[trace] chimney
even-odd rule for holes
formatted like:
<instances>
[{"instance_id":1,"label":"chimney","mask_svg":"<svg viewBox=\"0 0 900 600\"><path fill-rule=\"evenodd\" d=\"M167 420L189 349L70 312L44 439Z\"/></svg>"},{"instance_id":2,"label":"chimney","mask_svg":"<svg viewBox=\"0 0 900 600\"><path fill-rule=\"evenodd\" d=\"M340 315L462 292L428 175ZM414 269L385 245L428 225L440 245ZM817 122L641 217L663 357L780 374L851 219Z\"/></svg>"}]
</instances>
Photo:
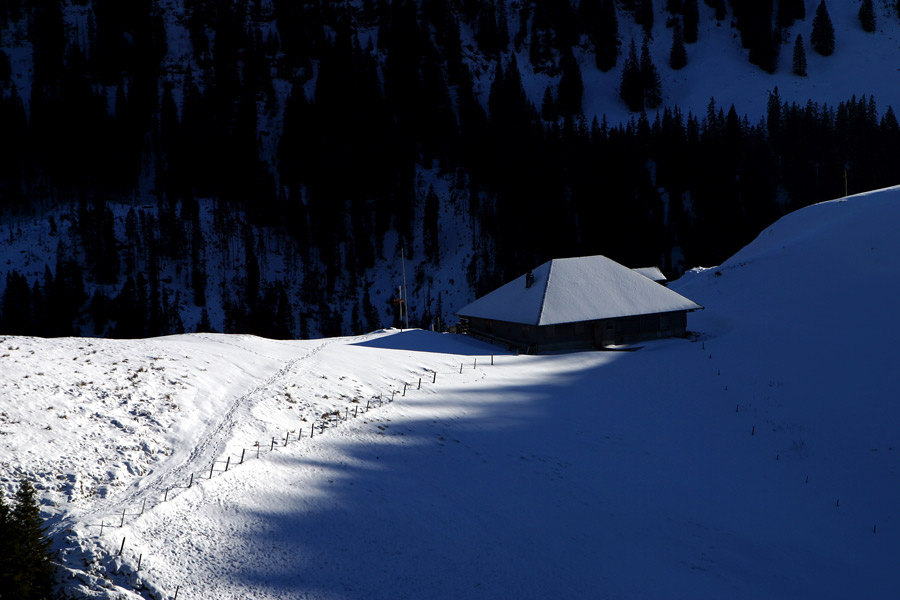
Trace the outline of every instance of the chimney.
<instances>
[{"instance_id":1,"label":"chimney","mask_svg":"<svg viewBox=\"0 0 900 600\"><path fill-rule=\"evenodd\" d=\"M530 288L533 284L535 280L535 278L532 271L530 271L526 274L525 281L526 289Z\"/></svg>"}]
</instances>

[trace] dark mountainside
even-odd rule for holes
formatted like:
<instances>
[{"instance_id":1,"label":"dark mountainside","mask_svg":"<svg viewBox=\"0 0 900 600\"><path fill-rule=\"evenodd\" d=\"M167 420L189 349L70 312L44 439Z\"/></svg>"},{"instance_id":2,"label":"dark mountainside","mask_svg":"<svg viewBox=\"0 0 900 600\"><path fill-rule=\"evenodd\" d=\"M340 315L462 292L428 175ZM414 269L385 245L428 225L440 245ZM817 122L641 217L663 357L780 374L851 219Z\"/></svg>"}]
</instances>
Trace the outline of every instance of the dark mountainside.
<instances>
[{"instance_id":1,"label":"dark mountainside","mask_svg":"<svg viewBox=\"0 0 900 600\"><path fill-rule=\"evenodd\" d=\"M892 110L877 111L874 97L851 98L837 106L787 104L772 92L766 116L758 121L711 102L705 115L660 105L659 70L683 68L700 20L718 19L739 36L749 61L769 73L792 47L794 73L806 72L805 46L784 32L798 19L812 22L811 51L836 51L824 1L808 12L801 0L532 0L359 0L354 2L267 0L231 3L208 0L0 0L0 222L9 230L9 253L18 254L23 222L43 223L47 232L27 269L7 265L0 302L0 332L7 334L139 337L198 330L252 333L272 337L352 334L395 324L389 300L397 287L401 247L408 258L411 326L452 324L452 311L474 297L550 258L601 253L630 266L660 265L671 277L690 266L718 264L785 212L843 194L847 170L849 193L896 184L891 172L900 159L900 127ZM619 96L634 113L629 123L584 117L582 67L586 58L603 71L624 64ZM645 45L620 38L619 26L629 21L673 40L669 64L653 64ZM536 71L555 76L538 106L527 99L517 61L527 59ZM452 260L465 282L446 276ZM861 9L860 27L875 17Z\"/></svg>"}]
</instances>

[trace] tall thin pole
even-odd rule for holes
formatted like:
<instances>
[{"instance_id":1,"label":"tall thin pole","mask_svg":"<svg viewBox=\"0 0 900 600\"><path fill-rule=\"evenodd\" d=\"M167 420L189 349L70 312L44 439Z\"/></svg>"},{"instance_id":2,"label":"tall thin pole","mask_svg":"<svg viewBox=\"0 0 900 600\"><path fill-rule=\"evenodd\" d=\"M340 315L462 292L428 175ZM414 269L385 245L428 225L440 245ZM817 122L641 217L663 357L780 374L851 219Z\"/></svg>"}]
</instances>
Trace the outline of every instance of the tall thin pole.
<instances>
[{"instance_id":1,"label":"tall thin pole","mask_svg":"<svg viewBox=\"0 0 900 600\"><path fill-rule=\"evenodd\" d=\"M404 328L409 329L408 320L408 296L406 284L405 267L405 251L403 247L401 247L401 259L403 282L403 292L401 300L401 308L403 311L402 317L404 318Z\"/></svg>"}]
</instances>

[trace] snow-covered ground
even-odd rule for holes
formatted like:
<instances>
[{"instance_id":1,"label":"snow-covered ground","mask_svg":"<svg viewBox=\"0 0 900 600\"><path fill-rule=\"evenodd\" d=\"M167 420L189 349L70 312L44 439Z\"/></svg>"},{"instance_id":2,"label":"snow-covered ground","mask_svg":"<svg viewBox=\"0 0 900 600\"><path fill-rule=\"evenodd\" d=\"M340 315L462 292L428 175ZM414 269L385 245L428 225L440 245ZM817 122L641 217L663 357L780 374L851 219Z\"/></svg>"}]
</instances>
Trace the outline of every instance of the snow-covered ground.
<instances>
[{"instance_id":1,"label":"snow-covered ground","mask_svg":"<svg viewBox=\"0 0 900 600\"><path fill-rule=\"evenodd\" d=\"M515 356L462 337L421 331L378 331L362 337L285 342L243 336L193 335L138 341L7 338L0 345L4 375L0 383L0 470L4 495L11 493L20 472L36 479L69 592L100 598L212 599L581 598L895 598L900 596L900 418L894 373L899 356L894 320L900 269L900 187L805 208L779 221L719 268L693 271L671 286L706 308L688 318L697 339L649 342L637 351Z\"/></svg>"}]
</instances>

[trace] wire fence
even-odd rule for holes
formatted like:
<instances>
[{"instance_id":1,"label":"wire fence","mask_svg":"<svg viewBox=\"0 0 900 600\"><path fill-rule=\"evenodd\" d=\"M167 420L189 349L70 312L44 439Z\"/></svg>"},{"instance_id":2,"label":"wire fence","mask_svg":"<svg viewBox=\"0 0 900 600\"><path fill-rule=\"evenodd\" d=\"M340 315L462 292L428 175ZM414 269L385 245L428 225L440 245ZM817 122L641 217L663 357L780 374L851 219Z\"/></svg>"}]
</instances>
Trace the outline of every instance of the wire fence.
<instances>
[{"instance_id":1,"label":"wire fence","mask_svg":"<svg viewBox=\"0 0 900 600\"><path fill-rule=\"evenodd\" d=\"M276 448L322 436L328 430L339 426L344 422L366 415L371 411L392 403L398 398L405 397L408 392L422 389L422 385L437 384L438 375L461 375L468 366L461 361L459 371L440 373L436 370L427 370L413 382L403 382L386 394L380 394L366 400L365 407L360 401L356 406L325 413L308 424L303 424L282 434L272 435L257 441L250 447L242 447L238 455L233 449L222 458L214 459L207 468L189 473L183 482L165 488L154 497L147 496L142 499L139 507L123 508L121 513L113 514L109 523L103 518L99 524L89 524L88 527L96 527L98 540L113 530L123 528L130 517L130 523L143 515L145 511L173 499L183 491L244 465L254 460L260 460L274 452ZM122 563L112 571L118 574L131 574L136 578L140 572L143 560L143 553L138 553L136 567L133 571ZM128 541L124 535L112 559L122 557ZM168 599L177 600L184 586L178 585L171 596L163 595L160 600ZM470 367L474 370L479 367L478 358L474 357ZM494 355L490 355L489 364L494 365Z\"/></svg>"}]
</instances>

